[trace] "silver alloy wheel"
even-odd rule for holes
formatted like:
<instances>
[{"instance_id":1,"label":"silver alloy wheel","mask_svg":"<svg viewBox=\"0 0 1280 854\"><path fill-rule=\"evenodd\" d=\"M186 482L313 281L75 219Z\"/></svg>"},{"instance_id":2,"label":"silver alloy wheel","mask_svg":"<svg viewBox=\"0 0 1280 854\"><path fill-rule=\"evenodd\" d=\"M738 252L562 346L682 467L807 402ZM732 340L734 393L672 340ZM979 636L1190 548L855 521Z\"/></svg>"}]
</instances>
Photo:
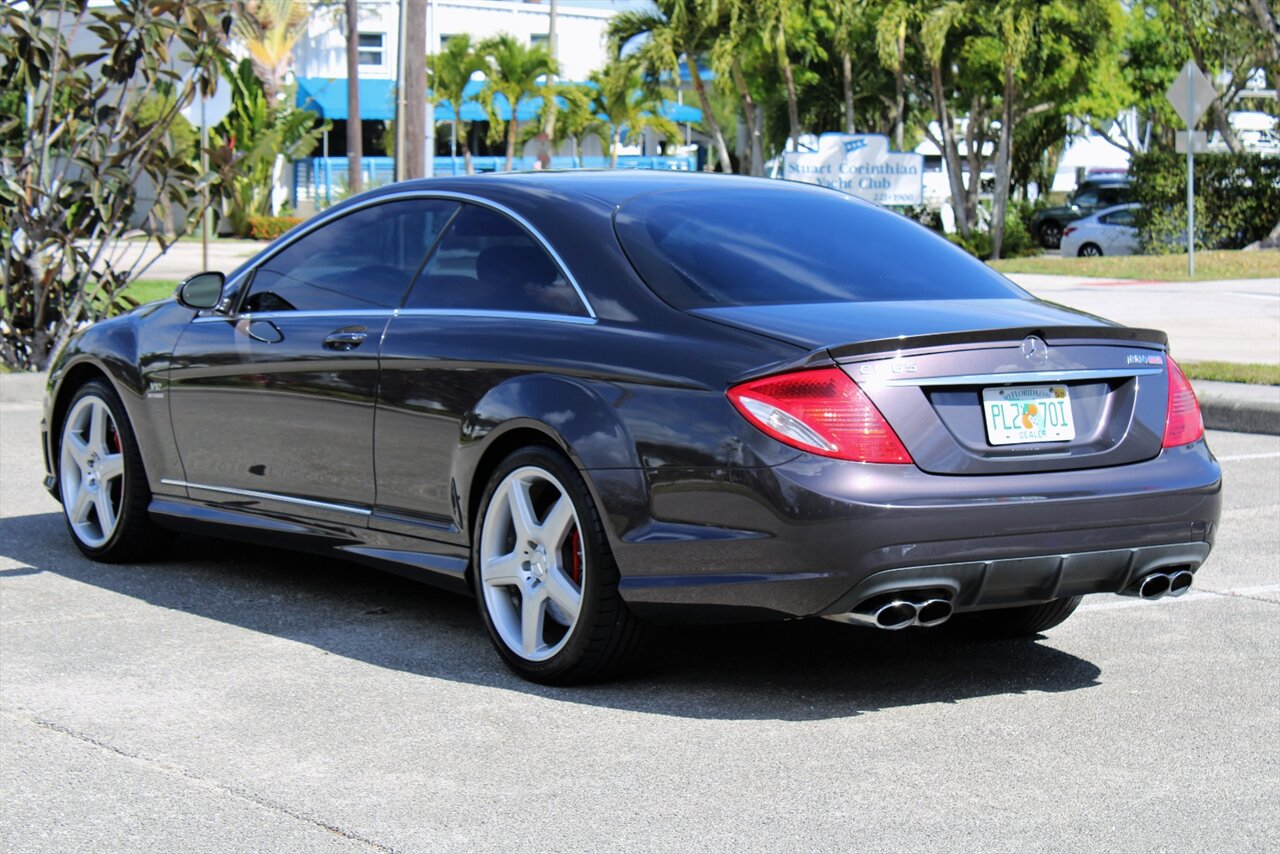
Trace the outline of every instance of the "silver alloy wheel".
<instances>
[{"instance_id":1,"label":"silver alloy wheel","mask_svg":"<svg viewBox=\"0 0 1280 854\"><path fill-rule=\"evenodd\" d=\"M537 466L524 466L508 474L493 492L486 510L479 543L480 578L486 610L501 640L514 653L527 661L543 661L553 656L567 644L579 617L587 571L577 512L564 486L549 472Z\"/></svg>"},{"instance_id":2,"label":"silver alloy wheel","mask_svg":"<svg viewBox=\"0 0 1280 854\"><path fill-rule=\"evenodd\" d=\"M1099 257L1103 254L1100 248L1094 244L1088 243L1081 247L1078 253L1080 257Z\"/></svg>"},{"instance_id":3,"label":"silver alloy wheel","mask_svg":"<svg viewBox=\"0 0 1280 854\"><path fill-rule=\"evenodd\" d=\"M125 476L124 459L117 425L108 405L102 398L90 395L80 399L74 406L64 422L61 440L59 482L64 510L77 538L88 548L100 548L108 542L118 526L124 496Z\"/></svg>"}]
</instances>

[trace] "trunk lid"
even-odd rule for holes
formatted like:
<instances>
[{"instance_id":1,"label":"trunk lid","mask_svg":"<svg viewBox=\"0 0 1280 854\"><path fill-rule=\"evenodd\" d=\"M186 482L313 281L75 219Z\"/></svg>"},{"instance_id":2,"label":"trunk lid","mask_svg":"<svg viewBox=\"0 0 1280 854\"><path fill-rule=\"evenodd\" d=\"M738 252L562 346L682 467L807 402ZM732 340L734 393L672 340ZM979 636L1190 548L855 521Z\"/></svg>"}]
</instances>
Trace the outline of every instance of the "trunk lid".
<instances>
[{"instance_id":1,"label":"trunk lid","mask_svg":"<svg viewBox=\"0 0 1280 854\"><path fill-rule=\"evenodd\" d=\"M1167 400L1166 338L1162 332L1121 326L1087 314L1037 300L975 300L738 307L696 310L694 314L818 350L825 350L865 391L897 433L919 468L930 473L956 475L1031 473L1119 465L1151 459L1161 451ZM1045 436L1045 425L1067 417L1071 427L1050 428Z\"/></svg>"}]
</instances>

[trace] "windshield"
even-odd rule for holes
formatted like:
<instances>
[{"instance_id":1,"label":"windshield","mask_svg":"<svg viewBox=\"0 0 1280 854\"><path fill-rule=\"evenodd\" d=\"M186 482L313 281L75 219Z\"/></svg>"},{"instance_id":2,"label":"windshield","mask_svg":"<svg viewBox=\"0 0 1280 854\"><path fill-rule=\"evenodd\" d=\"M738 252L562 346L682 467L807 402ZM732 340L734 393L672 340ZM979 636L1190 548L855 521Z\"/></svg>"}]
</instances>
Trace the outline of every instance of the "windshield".
<instances>
[{"instance_id":1,"label":"windshield","mask_svg":"<svg viewBox=\"0 0 1280 854\"><path fill-rule=\"evenodd\" d=\"M752 305L878 301L1027 298L1025 293L973 257L927 229L902 216L834 192L797 189L793 186L683 190L645 194L626 202L616 213L615 228L622 246L644 281L665 301L681 309Z\"/></svg>"}]
</instances>

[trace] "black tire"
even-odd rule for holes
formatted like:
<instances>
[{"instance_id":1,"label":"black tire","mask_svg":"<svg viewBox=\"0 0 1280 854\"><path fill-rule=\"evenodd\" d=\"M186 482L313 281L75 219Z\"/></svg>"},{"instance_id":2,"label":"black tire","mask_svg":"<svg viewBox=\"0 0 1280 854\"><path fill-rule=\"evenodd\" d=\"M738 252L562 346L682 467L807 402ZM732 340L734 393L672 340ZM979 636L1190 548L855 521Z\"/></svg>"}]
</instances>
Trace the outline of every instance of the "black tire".
<instances>
[{"instance_id":1,"label":"black tire","mask_svg":"<svg viewBox=\"0 0 1280 854\"><path fill-rule=\"evenodd\" d=\"M63 421L58 426L58 443L54 460L58 471L59 491L64 504L63 517L72 540L81 552L95 561L110 563L126 563L144 560L153 556L169 543L172 535L152 522L148 512L151 493L136 438L121 400L112 387L104 380L94 379L78 388L67 405ZM107 407L114 422L112 450L122 456L123 472L119 486L112 485L111 498L118 511L114 528L102 543L88 542L72 523L70 507L66 506L66 485L65 456L62 452L67 423L81 402L94 399Z\"/></svg>"},{"instance_id":2,"label":"black tire","mask_svg":"<svg viewBox=\"0 0 1280 854\"><path fill-rule=\"evenodd\" d=\"M1003 608L958 614L950 620L950 625L954 630L972 637L999 639L1031 637L1060 625L1074 612L1082 600L1082 595L1057 599L1042 604L1009 608Z\"/></svg>"},{"instance_id":3,"label":"black tire","mask_svg":"<svg viewBox=\"0 0 1280 854\"><path fill-rule=\"evenodd\" d=\"M1104 253L1098 245L1090 242L1082 245L1078 251L1078 257L1102 257Z\"/></svg>"},{"instance_id":4,"label":"black tire","mask_svg":"<svg viewBox=\"0 0 1280 854\"><path fill-rule=\"evenodd\" d=\"M1056 249L1060 247L1063 229L1062 225L1055 221L1049 221L1042 224L1039 228L1039 237L1041 245L1045 248L1050 249Z\"/></svg>"},{"instance_id":5,"label":"black tire","mask_svg":"<svg viewBox=\"0 0 1280 854\"><path fill-rule=\"evenodd\" d=\"M514 672L530 681L551 685L573 684L615 678L634 662L644 642L645 626L628 608L619 593L619 573L598 511L581 474L563 455L547 447L533 446L512 453L501 462L490 478L480 503L472 538L472 583L482 620L499 655ZM482 575L482 540L490 512L495 509L495 494L509 476L533 466L553 476L576 512L581 562L579 612L564 636L559 651L542 660L531 660L504 641L490 608ZM514 605L517 592L504 588ZM523 587L518 594L523 603Z\"/></svg>"}]
</instances>

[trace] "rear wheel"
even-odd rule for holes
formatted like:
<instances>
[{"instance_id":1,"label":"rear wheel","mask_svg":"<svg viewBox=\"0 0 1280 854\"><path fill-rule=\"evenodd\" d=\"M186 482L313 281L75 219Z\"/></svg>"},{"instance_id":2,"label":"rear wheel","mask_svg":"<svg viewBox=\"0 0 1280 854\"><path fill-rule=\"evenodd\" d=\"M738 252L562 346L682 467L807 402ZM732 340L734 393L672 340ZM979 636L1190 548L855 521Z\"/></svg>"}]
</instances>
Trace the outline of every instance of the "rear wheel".
<instances>
[{"instance_id":1,"label":"rear wheel","mask_svg":"<svg viewBox=\"0 0 1280 854\"><path fill-rule=\"evenodd\" d=\"M496 649L508 666L524 678L547 684L567 684L616 676L635 656L641 641L642 627L618 593L619 575L599 516L581 475L564 457L550 449L535 447L512 453L497 467L485 491L473 549L473 580L481 614Z\"/></svg>"},{"instance_id":2,"label":"rear wheel","mask_svg":"<svg viewBox=\"0 0 1280 854\"><path fill-rule=\"evenodd\" d=\"M1057 599L1042 604L1009 608L1004 608L957 614L950 622L954 629L974 637L995 638L1013 638L1033 636L1057 626L1066 620L1077 608L1083 597L1075 596Z\"/></svg>"},{"instance_id":3,"label":"rear wheel","mask_svg":"<svg viewBox=\"0 0 1280 854\"><path fill-rule=\"evenodd\" d=\"M147 557L167 538L150 520L147 510L151 495L135 437L120 398L104 380L89 381L74 394L61 426L58 462L58 481L67 527L77 547L88 557L105 562L126 562Z\"/></svg>"},{"instance_id":4,"label":"rear wheel","mask_svg":"<svg viewBox=\"0 0 1280 854\"><path fill-rule=\"evenodd\" d=\"M1078 257L1099 257L1103 255L1101 248L1097 244L1091 243L1085 243L1078 249Z\"/></svg>"},{"instance_id":5,"label":"rear wheel","mask_svg":"<svg viewBox=\"0 0 1280 854\"><path fill-rule=\"evenodd\" d=\"M1040 228L1039 235L1041 244L1044 248L1053 249L1059 248L1061 241L1063 229L1062 225L1054 221L1044 223Z\"/></svg>"}]
</instances>

